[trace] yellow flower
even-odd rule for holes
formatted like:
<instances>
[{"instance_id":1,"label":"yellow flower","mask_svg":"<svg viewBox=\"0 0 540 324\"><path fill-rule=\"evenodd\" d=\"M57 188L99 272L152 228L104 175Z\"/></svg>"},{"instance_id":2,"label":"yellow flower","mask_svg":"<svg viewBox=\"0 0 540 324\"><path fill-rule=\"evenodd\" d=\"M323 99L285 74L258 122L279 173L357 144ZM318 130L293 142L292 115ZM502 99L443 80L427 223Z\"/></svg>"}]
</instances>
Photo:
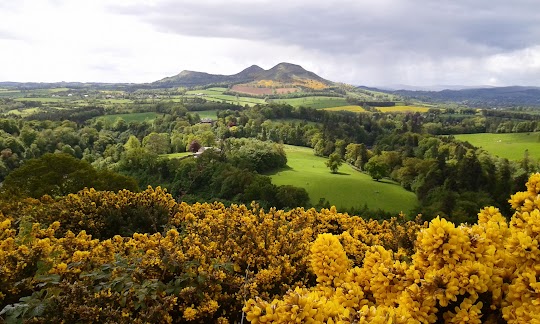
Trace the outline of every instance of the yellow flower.
<instances>
[{"instance_id":1,"label":"yellow flower","mask_svg":"<svg viewBox=\"0 0 540 324\"><path fill-rule=\"evenodd\" d=\"M191 321L196 319L197 314L197 310L192 307L187 307L184 311L183 318L187 320L187 321Z\"/></svg>"}]
</instances>

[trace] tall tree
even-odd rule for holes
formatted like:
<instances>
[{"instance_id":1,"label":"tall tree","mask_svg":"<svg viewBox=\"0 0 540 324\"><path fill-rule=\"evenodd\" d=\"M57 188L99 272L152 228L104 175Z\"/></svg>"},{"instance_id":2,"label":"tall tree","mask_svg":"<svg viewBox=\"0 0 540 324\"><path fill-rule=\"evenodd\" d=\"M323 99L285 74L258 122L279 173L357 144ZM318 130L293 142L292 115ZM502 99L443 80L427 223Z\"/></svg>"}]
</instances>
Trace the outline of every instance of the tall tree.
<instances>
[{"instance_id":1,"label":"tall tree","mask_svg":"<svg viewBox=\"0 0 540 324\"><path fill-rule=\"evenodd\" d=\"M342 162L340 154L336 152L335 152L331 154L330 155L328 159L325 163L328 168L330 168L331 172L333 173L337 173L338 169L342 164Z\"/></svg>"}]
</instances>

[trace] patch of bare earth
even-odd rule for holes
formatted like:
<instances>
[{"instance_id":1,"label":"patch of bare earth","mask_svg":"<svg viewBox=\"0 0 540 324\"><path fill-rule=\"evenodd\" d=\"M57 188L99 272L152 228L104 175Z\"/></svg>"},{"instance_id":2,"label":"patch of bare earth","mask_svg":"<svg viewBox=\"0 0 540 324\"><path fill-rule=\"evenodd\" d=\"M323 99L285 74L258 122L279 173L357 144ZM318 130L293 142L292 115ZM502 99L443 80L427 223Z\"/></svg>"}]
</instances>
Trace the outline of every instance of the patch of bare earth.
<instances>
[{"instance_id":1,"label":"patch of bare earth","mask_svg":"<svg viewBox=\"0 0 540 324\"><path fill-rule=\"evenodd\" d=\"M254 95L262 95L283 94L292 93L298 91L298 89L296 88L273 88L259 87L255 87L243 85L234 85L231 89L232 91L240 93L244 93Z\"/></svg>"}]
</instances>

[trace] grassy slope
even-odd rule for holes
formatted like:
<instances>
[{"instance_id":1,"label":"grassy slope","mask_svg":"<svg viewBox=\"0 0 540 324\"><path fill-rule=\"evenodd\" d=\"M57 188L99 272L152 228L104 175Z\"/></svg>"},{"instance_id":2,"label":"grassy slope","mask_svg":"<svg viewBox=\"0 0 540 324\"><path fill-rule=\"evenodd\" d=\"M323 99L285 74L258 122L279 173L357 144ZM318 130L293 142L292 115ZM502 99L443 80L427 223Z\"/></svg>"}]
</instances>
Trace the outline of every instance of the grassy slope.
<instances>
[{"instance_id":1,"label":"grassy slope","mask_svg":"<svg viewBox=\"0 0 540 324\"><path fill-rule=\"evenodd\" d=\"M344 106L349 105L345 99L346 98L336 97L313 96L309 97L286 99L278 99L272 100L272 102L289 104L292 106L303 106L318 109L333 107Z\"/></svg>"},{"instance_id":2,"label":"grassy slope","mask_svg":"<svg viewBox=\"0 0 540 324\"><path fill-rule=\"evenodd\" d=\"M481 147L490 153L511 160L521 160L524 156L525 150L529 149L529 157L537 160L540 159L540 132L535 133L521 133L499 134L490 133L474 134L463 134L454 136L458 139L463 141L467 141L476 146Z\"/></svg>"},{"instance_id":3,"label":"grassy slope","mask_svg":"<svg viewBox=\"0 0 540 324\"><path fill-rule=\"evenodd\" d=\"M325 158L315 156L312 149L285 145L288 161L288 167L271 175L273 183L280 185L288 184L305 188L308 192L313 204L317 203L322 196L338 208L363 207L365 203L371 209L381 209L397 213L401 211L407 213L418 203L414 193L406 191L398 185L389 181L379 182L372 180L370 176L354 170L350 166L345 164L340 167L339 174L331 174L329 170L325 165Z\"/></svg>"}]
</instances>

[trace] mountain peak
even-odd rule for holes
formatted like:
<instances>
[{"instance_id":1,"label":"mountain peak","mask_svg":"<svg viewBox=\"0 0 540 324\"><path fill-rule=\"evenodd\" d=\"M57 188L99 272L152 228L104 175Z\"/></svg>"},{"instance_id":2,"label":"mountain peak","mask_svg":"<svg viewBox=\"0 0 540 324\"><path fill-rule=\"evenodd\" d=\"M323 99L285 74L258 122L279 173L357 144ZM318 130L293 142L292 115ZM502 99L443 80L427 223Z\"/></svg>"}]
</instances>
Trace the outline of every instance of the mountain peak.
<instances>
[{"instance_id":1,"label":"mountain peak","mask_svg":"<svg viewBox=\"0 0 540 324\"><path fill-rule=\"evenodd\" d=\"M251 65L251 66L234 75L235 77L240 78L247 78L254 79L263 72L265 71L265 70L257 65Z\"/></svg>"},{"instance_id":2,"label":"mountain peak","mask_svg":"<svg viewBox=\"0 0 540 324\"><path fill-rule=\"evenodd\" d=\"M270 69L261 74L261 78L263 79L278 80L284 82L288 82L293 81L296 79L308 79L318 81L328 85L333 83L329 81L322 78L316 74L310 71L304 69L302 66L295 64L285 62L281 62Z\"/></svg>"},{"instance_id":3,"label":"mountain peak","mask_svg":"<svg viewBox=\"0 0 540 324\"><path fill-rule=\"evenodd\" d=\"M183 86L185 87L200 86L219 83L230 84L263 80L271 80L281 82L295 82L299 80L313 80L328 85L333 83L320 77L316 74L310 71L305 70L302 66L295 64L285 62L281 62L267 71L257 65L252 65L238 73L233 75L218 75L201 72L197 72L188 70L184 70L175 76L165 78L155 82L161 86Z\"/></svg>"}]
</instances>

